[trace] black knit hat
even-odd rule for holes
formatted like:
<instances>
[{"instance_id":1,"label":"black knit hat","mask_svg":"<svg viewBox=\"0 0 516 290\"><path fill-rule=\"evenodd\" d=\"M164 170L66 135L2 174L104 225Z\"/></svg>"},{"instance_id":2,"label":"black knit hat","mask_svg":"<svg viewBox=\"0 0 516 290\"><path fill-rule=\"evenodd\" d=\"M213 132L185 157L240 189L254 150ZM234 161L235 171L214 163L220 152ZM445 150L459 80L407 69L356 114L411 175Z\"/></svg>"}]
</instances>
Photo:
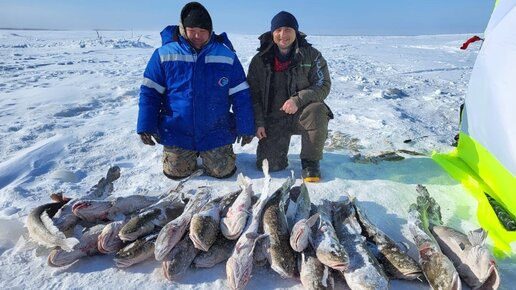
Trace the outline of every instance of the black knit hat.
<instances>
[{"instance_id":1,"label":"black knit hat","mask_svg":"<svg viewBox=\"0 0 516 290\"><path fill-rule=\"evenodd\" d=\"M181 13L181 20L184 27L196 27L200 28L205 29L211 32L212 30L212 21L210 16L208 12L205 7L203 7L200 3L196 2L191 2L186 4L183 9Z\"/></svg>"},{"instance_id":2,"label":"black knit hat","mask_svg":"<svg viewBox=\"0 0 516 290\"><path fill-rule=\"evenodd\" d=\"M289 27L293 29L297 32L299 27L296 19L291 13L284 11L282 11L275 15L271 21L271 32L281 27Z\"/></svg>"}]
</instances>

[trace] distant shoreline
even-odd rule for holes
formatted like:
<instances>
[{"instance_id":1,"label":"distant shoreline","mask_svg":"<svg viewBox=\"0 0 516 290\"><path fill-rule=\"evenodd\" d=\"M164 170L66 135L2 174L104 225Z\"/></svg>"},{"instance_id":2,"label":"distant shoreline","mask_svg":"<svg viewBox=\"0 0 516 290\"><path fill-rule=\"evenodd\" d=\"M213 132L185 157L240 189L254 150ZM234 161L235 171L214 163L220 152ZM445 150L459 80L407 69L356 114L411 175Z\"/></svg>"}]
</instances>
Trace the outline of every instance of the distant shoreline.
<instances>
[{"instance_id":1,"label":"distant shoreline","mask_svg":"<svg viewBox=\"0 0 516 290\"><path fill-rule=\"evenodd\" d=\"M463 33L447 33L425 34L325 34L307 33L308 36L319 37L319 36L328 37L407 37L430 36L459 35L483 35L483 32L478 32L472 33L465 32ZM12 30L35 31L158 31L158 33L161 29L101 29L62 29L40 28L22 28L0 27L0 30ZM254 33L242 33L240 32L236 33L225 31L229 34L240 35L261 35Z\"/></svg>"},{"instance_id":2,"label":"distant shoreline","mask_svg":"<svg viewBox=\"0 0 516 290\"><path fill-rule=\"evenodd\" d=\"M62 29L42 28L16 28L4 27L0 27L0 30L17 30L36 31L131 31L131 29Z\"/></svg>"}]
</instances>

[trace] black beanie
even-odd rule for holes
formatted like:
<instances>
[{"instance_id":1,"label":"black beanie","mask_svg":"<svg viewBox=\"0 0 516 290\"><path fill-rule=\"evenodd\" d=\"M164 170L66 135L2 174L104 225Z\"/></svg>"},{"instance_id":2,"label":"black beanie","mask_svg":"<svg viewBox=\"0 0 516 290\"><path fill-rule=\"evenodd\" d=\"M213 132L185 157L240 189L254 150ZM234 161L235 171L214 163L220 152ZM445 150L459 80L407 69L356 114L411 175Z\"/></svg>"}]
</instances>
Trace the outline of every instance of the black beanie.
<instances>
[{"instance_id":1,"label":"black beanie","mask_svg":"<svg viewBox=\"0 0 516 290\"><path fill-rule=\"evenodd\" d=\"M202 7L194 7L189 11L186 14L182 20L182 23L185 28L188 27L196 27L200 28L205 29L211 32L212 30L212 21L210 16L208 12L201 6Z\"/></svg>"},{"instance_id":2,"label":"black beanie","mask_svg":"<svg viewBox=\"0 0 516 290\"><path fill-rule=\"evenodd\" d=\"M298 23L295 17L290 13L285 11L282 11L275 15L271 21L271 32L281 27L288 27L293 28L297 33L299 26L298 28Z\"/></svg>"}]
</instances>

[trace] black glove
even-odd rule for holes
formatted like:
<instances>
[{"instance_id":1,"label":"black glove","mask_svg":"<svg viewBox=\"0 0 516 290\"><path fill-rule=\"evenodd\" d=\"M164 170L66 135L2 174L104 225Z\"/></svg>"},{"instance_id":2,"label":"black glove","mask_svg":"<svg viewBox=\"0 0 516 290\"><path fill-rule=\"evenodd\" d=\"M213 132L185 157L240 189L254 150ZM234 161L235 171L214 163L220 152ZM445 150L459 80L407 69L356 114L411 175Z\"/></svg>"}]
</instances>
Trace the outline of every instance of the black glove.
<instances>
[{"instance_id":1,"label":"black glove","mask_svg":"<svg viewBox=\"0 0 516 290\"><path fill-rule=\"evenodd\" d=\"M240 143L242 147L243 146L247 144L251 143L251 142L254 137L253 135L244 135L242 136L238 136L236 140L236 143Z\"/></svg>"},{"instance_id":2,"label":"black glove","mask_svg":"<svg viewBox=\"0 0 516 290\"><path fill-rule=\"evenodd\" d=\"M139 133L141 139L144 144L153 146L157 143L159 143L159 139L157 136L150 133ZM154 141L153 139L154 137Z\"/></svg>"}]
</instances>

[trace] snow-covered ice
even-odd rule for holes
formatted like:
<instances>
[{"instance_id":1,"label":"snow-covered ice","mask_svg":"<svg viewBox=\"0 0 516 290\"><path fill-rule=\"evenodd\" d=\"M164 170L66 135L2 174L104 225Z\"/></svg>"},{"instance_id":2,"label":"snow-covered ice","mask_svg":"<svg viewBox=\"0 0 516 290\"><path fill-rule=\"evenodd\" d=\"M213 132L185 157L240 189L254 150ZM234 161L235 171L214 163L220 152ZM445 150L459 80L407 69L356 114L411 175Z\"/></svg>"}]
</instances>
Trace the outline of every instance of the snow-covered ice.
<instances>
[{"instance_id":1,"label":"snow-covered ice","mask_svg":"<svg viewBox=\"0 0 516 290\"><path fill-rule=\"evenodd\" d=\"M0 30L0 185L0 289L134 289L143 287L151 289L226 289L225 269L223 263L211 269L191 269L177 282L168 282L163 276L160 262L150 261L125 269L116 269L111 255L87 257L68 267L52 268L47 265L48 249L37 247L28 238L25 222L30 209L50 201L49 194L59 191L70 197L82 196L114 165L121 167L121 178L115 182L114 196L137 194L158 195L177 185L162 174L161 159L162 147L143 146L135 132L139 88L145 66L154 49L160 45L159 31L54 31ZM332 79L332 90L326 101L334 112L322 166L323 182L308 185L312 200L317 203L324 198L335 200L346 194L356 197L358 204L379 227L396 240L408 243L412 257L417 257L406 224L409 204L415 201L417 184L424 184L441 206L445 223L463 231L477 228L476 202L465 190L428 157L433 151L448 152L458 130L459 112L478 49L477 43L465 51L458 49L470 35L431 35L427 36L366 36L309 36L309 41L322 52L328 63ZM293 279L283 279L268 268L256 268L248 289L301 289L300 281ZM256 139L248 146L235 145L238 170L253 179L255 191L261 189L263 174L255 168ZM258 44L257 35L229 35L246 70ZM272 188L279 187L292 170L300 177L300 137L292 137L288 171L273 173ZM203 176L188 182L187 187L210 185L221 195L237 188L236 175L226 181ZM516 280L515 257L498 261L503 289L511 289ZM362 162L356 156L369 157L394 150L406 158L400 161ZM390 289L428 289L428 284L421 282L391 281ZM419 151L423 156L402 153L398 150Z\"/></svg>"}]
</instances>

